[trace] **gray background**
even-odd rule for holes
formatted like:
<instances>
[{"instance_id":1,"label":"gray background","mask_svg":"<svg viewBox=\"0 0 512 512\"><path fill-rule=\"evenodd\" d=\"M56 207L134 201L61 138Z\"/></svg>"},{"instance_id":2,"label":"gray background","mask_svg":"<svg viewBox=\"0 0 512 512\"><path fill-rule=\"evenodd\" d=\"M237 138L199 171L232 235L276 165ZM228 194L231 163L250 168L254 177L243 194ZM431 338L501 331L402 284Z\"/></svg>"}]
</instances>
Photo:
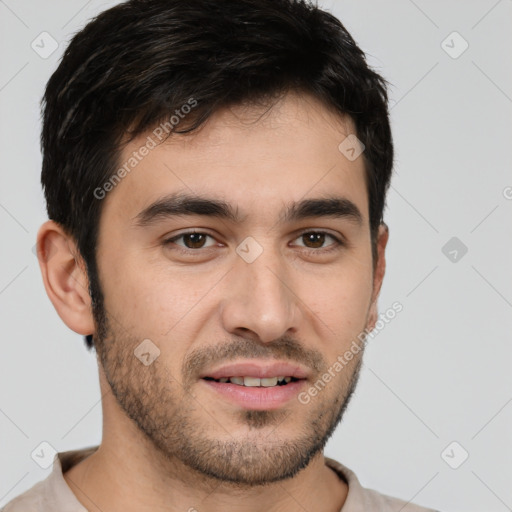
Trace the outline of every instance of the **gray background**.
<instances>
[{"instance_id":1,"label":"gray background","mask_svg":"<svg viewBox=\"0 0 512 512\"><path fill-rule=\"evenodd\" d=\"M512 390L511 363L512 301L511 272L512 176L511 169L512 115L512 0L445 1L399 0L391 2L330 0L319 3L339 17L368 56L369 62L393 84L391 110L397 154L394 180L389 193L386 220L390 228L387 273L379 302L382 312L398 300L405 309L369 343L359 386L344 420L325 451L355 471L364 486L446 511L512 511ZM45 83L55 68L68 39L92 16L117 2L73 0L55 1L0 0L0 153L1 157L0 216L1 234L0 309L2 332L0 407L0 506L48 475L30 457L43 440L61 451L97 444L101 439L101 408L95 356L86 352L82 339L60 321L44 291L37 260L32 251L39 225L47 219L40 185L39 102ZM30 45L45 30L60 44L53 54L43 59ZM464 449L470 456L457 470L449 467L461 461ZM441 455L452 441L459 443L456 447ZM454 30L470 45L462 55L463 41ZM455 236L455 246L441 250ZM462 256L461 242L469 251Z\"/></svg>"}]
</instances>

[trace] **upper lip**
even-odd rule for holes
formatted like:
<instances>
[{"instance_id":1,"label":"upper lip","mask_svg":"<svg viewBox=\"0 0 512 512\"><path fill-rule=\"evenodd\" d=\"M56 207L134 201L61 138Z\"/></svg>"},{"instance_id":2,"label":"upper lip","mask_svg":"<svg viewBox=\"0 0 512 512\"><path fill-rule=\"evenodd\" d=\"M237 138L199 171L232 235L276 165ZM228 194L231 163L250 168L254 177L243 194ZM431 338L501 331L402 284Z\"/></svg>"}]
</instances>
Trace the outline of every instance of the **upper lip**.
<instances>
[{"instance_id":1,"label":"upper lip","mask_svg":"<svg viewBox=\"0 0 512 512\"><path fill-rule=\"evenodd\" d=\"M200 378L209 377L216 379L231 377L245 377L266 378L282 376L287 376L302 379L308 378L309 372L307 369L297 364L281 361L260 361L253 360L249 361L228 364L202 374Z\"/></svg>"}]
</instances>

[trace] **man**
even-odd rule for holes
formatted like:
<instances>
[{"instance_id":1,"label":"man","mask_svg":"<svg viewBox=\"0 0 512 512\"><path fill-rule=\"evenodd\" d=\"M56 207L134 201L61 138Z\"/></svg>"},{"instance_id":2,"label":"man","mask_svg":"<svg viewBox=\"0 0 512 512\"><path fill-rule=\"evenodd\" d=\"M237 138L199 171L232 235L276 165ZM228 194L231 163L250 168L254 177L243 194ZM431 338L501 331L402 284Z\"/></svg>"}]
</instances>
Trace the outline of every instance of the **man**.
<instances>
[{"instance_id":1,"label":"man","mask_svg":"<svg viewBox=\"0 0 512 512\"><path fill-rule=\"evenodd\" d=\"M62 320L94 347L98 358L104 422L101 446L57 454L51 475L5 507L5 512L56 511L281 511L425 511L430 510L362 487L352 470L322 454L326 443L340 421L358 381L366 336L378 319L377 301L385 271L385 251L389 234L382 216L393 165L393 148L388 116L385 81L366 65L364 55L337 18L302 0L132 0L105 11L74 37L45 91L42 139L43 157L42 180L50 219L38 231L38 254L46 291Z\"/></svg>"}]
</instances>

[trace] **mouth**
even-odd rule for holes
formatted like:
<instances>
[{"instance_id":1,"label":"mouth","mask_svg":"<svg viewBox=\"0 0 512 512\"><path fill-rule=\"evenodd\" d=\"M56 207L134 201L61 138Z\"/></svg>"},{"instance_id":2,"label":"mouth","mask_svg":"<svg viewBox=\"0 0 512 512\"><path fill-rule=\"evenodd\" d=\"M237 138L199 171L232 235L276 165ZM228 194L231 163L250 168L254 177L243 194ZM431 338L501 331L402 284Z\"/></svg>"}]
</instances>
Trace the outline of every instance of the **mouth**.
<instances>
[{"instance_id":1,"label":"mouth","mask_svg":"<svg viewBox=\"0 0 512 512\"><path fill-rule=\"evenodd\" d=\"M288 362L268 361L253 361L248 361L230 364L212 370L200 376L200 381L204 383L209 391L214 393L214 399L219 398L244 409L259 410L274 410L285 406L291 402L305 386L310 375L309 369Z\"/></svg>"},{"instance_id":2,"label":"mouth","mask_svg":"<svg viewBox=\"0 0 512 512\"><path fill-rule=\"evenodd\" d=\"M204 377L204 380L208 380L226 384L224 383L229 383L241 386L250 387L262 387L266 388L278 386L285 386L292 382L303 380L292 376L282 376L261 378L248 376L239 376L235 377L223 377L215 380L213 377Z\"/></svg>"}]
</instances>

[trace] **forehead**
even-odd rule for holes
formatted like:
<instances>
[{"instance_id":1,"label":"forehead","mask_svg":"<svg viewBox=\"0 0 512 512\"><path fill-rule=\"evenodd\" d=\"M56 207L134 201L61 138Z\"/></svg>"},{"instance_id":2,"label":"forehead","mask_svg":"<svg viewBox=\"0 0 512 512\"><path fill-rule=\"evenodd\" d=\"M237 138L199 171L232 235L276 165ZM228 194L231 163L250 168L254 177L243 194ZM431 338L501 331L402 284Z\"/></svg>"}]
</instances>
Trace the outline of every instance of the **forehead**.
<instances>
[{"instance_id":1,"label":"forehead","mask_svg":"<svg viewBox=\"0 0 512 512\"><path fill-rule=\"evenodd\" d=\"M163 196L178 192L221 199L233 205L242 217L251 219L256 214L260 220L281 216L283 204L298 201L305 198L332 195L347 197L359 207L363 216L367 216L367 197L363 156L351 161L339 150L339 146L347 136L356 133L352 121L330 111L320 102L312 97L289 94L272 106L235 106L217 111L199 129L188 134L173 134L160 143L152 130L127 144L120 155L119 166L130 170L105 198L103 217L114 212L118 221L130 222L144 209ZM141 151L142 147L152 147L148 150Z\"/></svg>"}]
</instances>

